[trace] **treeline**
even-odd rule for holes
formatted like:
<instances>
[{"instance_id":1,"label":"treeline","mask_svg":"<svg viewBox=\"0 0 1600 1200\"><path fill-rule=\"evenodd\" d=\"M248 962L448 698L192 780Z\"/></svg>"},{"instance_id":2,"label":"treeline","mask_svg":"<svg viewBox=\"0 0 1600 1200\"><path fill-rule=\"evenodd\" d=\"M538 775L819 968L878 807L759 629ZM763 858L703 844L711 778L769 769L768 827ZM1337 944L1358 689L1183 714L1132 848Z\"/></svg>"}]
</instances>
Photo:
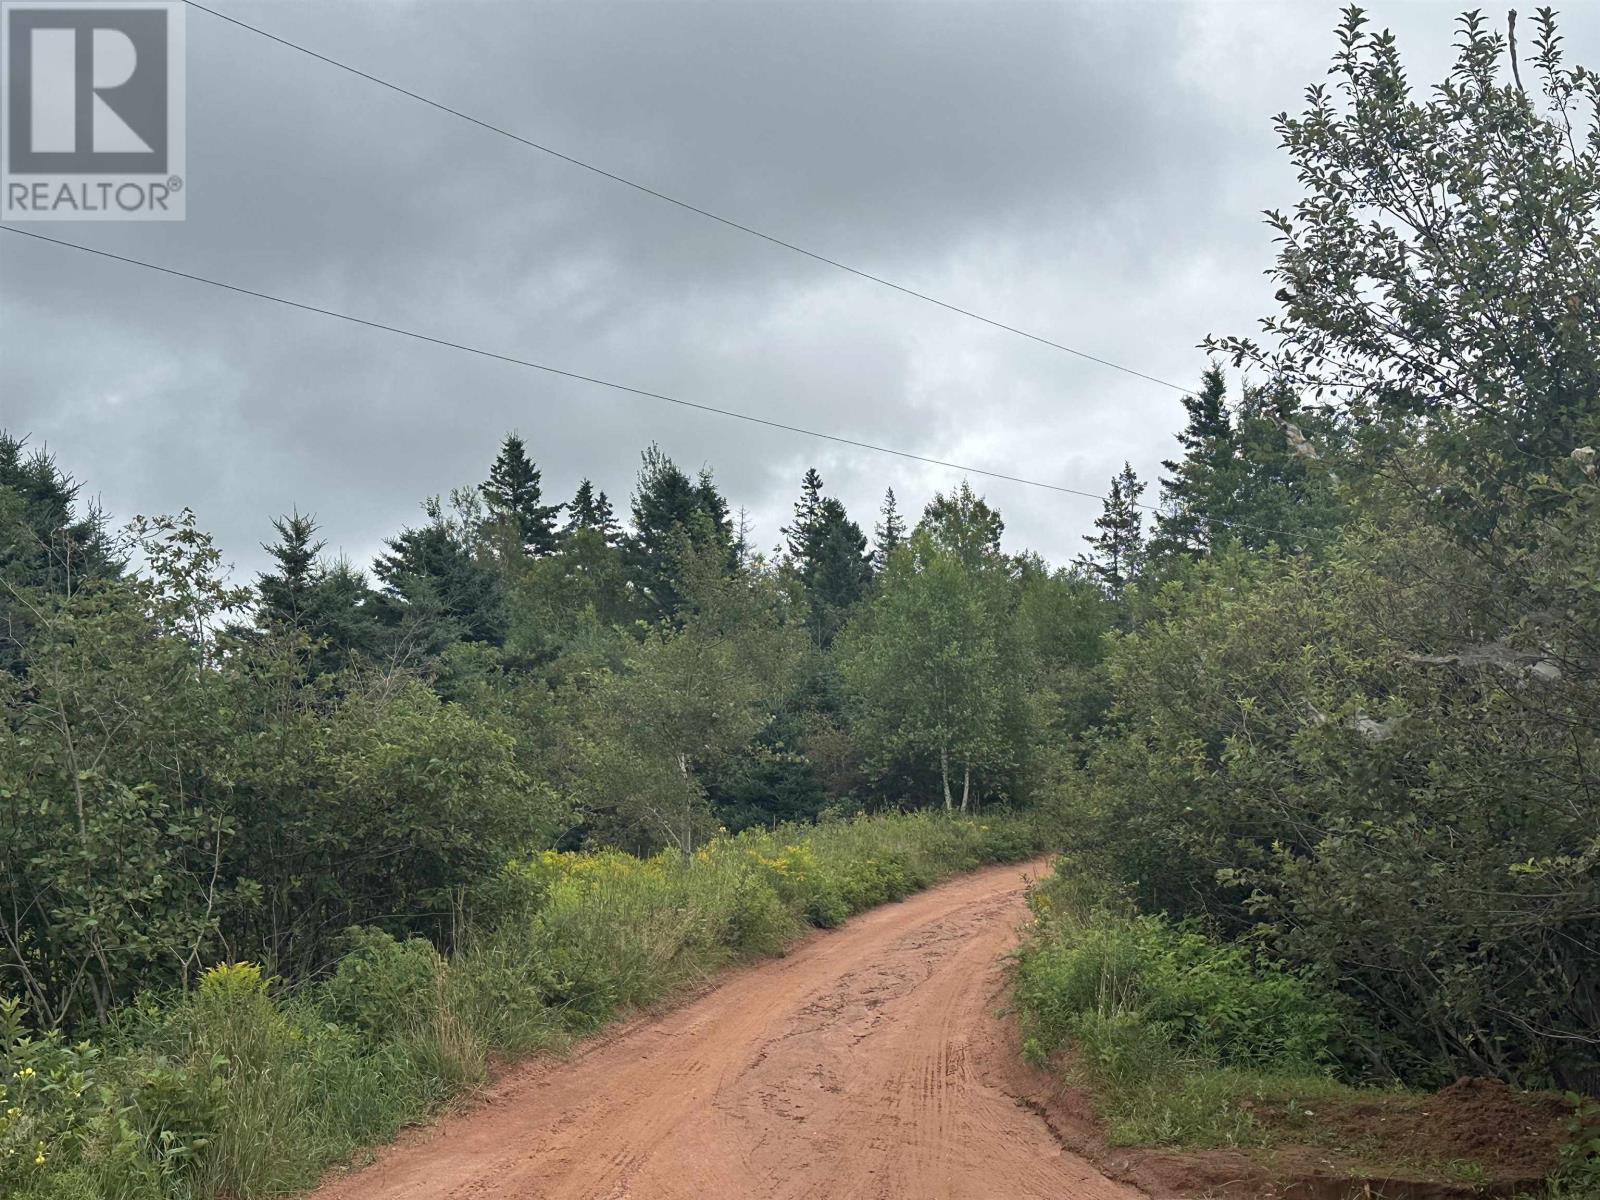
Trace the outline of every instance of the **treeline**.
<instances>
[{"instance_id":1,"label":"treeline","mask_svg":"<svg viewBox=\"0 0 1600 1200\"><path fill-rule=\"evenodd\" d=\"M1118 606L1087 572L1001 551L1002 517L965 485L933 498L913 525L888 493L871 542L814 470L806 472L782 546L770 556L755 552L708 469L692 475L650 446L623 518L587 479L568 502L553 503L522 440L508 434L481 483L424 503L424 520L393 535L369 572L326 554L316 521L298 512L277 519L267 572L239 587L191 513L110 528L48 454L0 434L1 828L0 985L46 1027L105 1017L144 989L185 986L210 962L250 959L291 980L325 972L352 925L449 943L482 912L506 863L542 848L613 845L644 854L668 847L688 855L714 832L865 810L1029 804L1062 773L1102 702L1095 672Z\"/></svg>"},{"instance_id":2,"label":"treeline","mask_svg":"<svg viewBox=\"0 0 1600 1200\"><path fill-rule=\"evenodd\" d=\"M508 434L481 483L423 503L424 521L391 537L370 572L325 554L316 521L298 512L276 519L269 568L247 588L229 582L218 550L189 513L110 530L48 454L0 434L0 620L6 630L1 785L6 854L0 896L7 917L0 982L46 1025L104 1016L144 988L184 985L217 958L258 958L289 979L322 973L352 924L450 942L511 858L549 846L692 851L714 831L814 819L826 812L934 807L963 812L1060 793L1105 705L1105 634L1130 622L1133 578L1156 560L1142 548L1138 507L1111 504L1086 554L1068 569L1002 550L1003 517L965 483L930 500L913 526L888 492L870 540L814 469L806 472L782 544L770 557L754 550L709 470L688 474L653 445L644 452L625 523L588 479L566 503L550 503L523 440ZM1330 505L1324 485L1263 431L1268 400L1250 391L1238 423L1254 457L1231 512L1315 529ZM1194 462L1176 464L1157 538L1177 558L1222 538L1193 515L1221 486ZM1195 407L1231 432L1220 371L1210 372ZM1203 452L1216 456L1228 436L1213 430Z\"/></svg>"}]
</instances>

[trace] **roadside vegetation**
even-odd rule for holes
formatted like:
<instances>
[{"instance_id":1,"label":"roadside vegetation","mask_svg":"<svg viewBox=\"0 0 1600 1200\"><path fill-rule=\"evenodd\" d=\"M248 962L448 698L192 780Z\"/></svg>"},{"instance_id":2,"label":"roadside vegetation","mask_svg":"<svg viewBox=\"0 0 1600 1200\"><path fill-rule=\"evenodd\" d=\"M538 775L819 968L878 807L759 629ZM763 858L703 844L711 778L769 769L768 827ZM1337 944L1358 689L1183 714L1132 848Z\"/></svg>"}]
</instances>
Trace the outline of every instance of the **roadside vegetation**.
<instances>
[{"instance_id":1,"label":"roadside vegetation","mask_svg":"<svg viewBox=\"0 0 1600 1200\"><path fill-rule=\"evenodd\" d=\"M337 961L322 978L296 986L247 961L204 968L191 989L138 995L84 1040L31 1032L17 1000L0 1002L0 1187L17 1200L271 1196L312 1186L325 1166L382 1141L486 1081L492 1060L559 1048L625 1013L670 996L726 964L781 952L805 928L831 926L862 909L899 899L952 873L1037 854L1040 843L1032 824L1000 813L983 821L920 814L863 818L714 837L688 857L671 850L643 859L615 850L541 853L514 863L492 882L494 920L463 935L450 956L426 940L359 926L342 935Z\"/></svg>"},{"instance_id":2,"label":"roadside vegetation","mask_svg":"<svg viewBox=\"0 0 1600 1200\"><path fill-rule=\"evenodd\" d=\"M1337 1087L1329 1077L1345 1016L1335 996L1306 974L1158 914L1143 914L1087 899L1064 870L1036 888L1031 896L1036 923L1017 960L1016 997L1028 1057L1044 1063L1069 1046L1081 1075L1102 1093L1112 1144L1247 1145L1262 1135L1243 1100L1277 1091L1291 1113Z\"/></svg>"},{"instance_id":3,"label":"roadside vegetation","mask_svg":"<svg viewBox=\"0 0 1600 1200\"><path fill-rule=\"evenodd\" d=\"M1052 799L1065 848L1057 878L1034 895L1038 924L1017 965L1017 1001L1030 1052L1088 1087L1116 1143L1189 1147L1319 1145L1394 1154L1396 1147L1340 1127L1338 1113L1361 1109L1403 1128L1405 1113L1433 1111L1434 1144L1403 1148L1412 1165L1485 1183L1512 1168L1526 1129L1556 1168L1548 1120L1563 1112L1562 1194L1600 1195L1600 1153L1592 1101L1600 1075L1600 413L1600 80L1565 63L1554 16L1541 10L1511 75L1509 38L1474 14L1460 19L1455 69L1424 96L1407 82L1396 42L1349 9L1327 83L1308 90L1306 112L1276 122L1306 196L1270 222L1279 239L1277 314L1262 323L1268 340L1212 339L1210 348L1263 373L1262 391L1229 404L1220 370L1186 404L1190 420L1161 485L1166 510L1147 539L1134 510L1108 505L1104 524L1123 533L1119 617L1105 644L1106 708ZM1449 1100L1488 1110L1483 1079L1548 1093L1502 1110L1501 1139L1456 1162L1448 1152ZM1309 469L1298 491L1286 491L1272 443Z\"/></svg>"},{"instance_id":4,"label":"roadside vegetation","mask_svg":"<svg viewBox=\"0 0 1600 1200\"><path fill-rule=\"evenodd\" d=\"M1128 1155L1118 1161L1142 1183L1172 1176L1202 1190L1207 1150L1229 1178L1267 1188L1347 1179L1352 1194L1386 1194L1385 1180L1437 1194L1470 1195L1488 1187L1563 1200L1593 1197L1600 1108L1575 1093L1519 1091L1493 1079L1463 1077L1435 1092L1374 1076L1358 1048L1374 1034L1366 1013L1307 968L1291 966L1249 942L1223 940L1196 919L1180 922L1107 898L1117 890L1064 859L1029 894L1035 920L1015 960L1014 997L1025 1057L1053 1072L1066 1089L1049 1102L1097 1122L1102 1134L1078 1147L1091 1154Z\"/></svg>"}]
</instances>

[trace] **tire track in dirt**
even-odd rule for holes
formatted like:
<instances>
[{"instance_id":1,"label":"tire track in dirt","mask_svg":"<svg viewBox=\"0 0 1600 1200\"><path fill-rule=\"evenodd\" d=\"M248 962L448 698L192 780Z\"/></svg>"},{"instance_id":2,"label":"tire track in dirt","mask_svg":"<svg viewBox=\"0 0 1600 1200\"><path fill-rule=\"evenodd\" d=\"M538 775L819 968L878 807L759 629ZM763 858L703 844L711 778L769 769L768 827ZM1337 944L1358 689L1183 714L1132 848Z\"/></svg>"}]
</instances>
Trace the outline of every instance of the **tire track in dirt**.
<instances>
[{"instance_id":1,"label":"tire track in dirt","mask_svg":"<svg viewBox=\"0 0 1600 1200\"><path fill-rule=\"evenodd\" d=\"M838 930L807 937L786 957L730 971L718 984L675 1010L632 1022L587 1043L569 1060L542 1060L514 1070L495 1084L481 1104L402 1137L367 1168L324 1183L311 1200L916 1200L1136 1200L1140 1195L1062 1148L1040 1117L1013 1099L1006 1082L1016 1076L1015 1049L996 1011L1005 1001L1002 960L1024 918L1024 874L1042 870L1037 864L985 869L857 917Z\"/></svg>"}]
</instances>

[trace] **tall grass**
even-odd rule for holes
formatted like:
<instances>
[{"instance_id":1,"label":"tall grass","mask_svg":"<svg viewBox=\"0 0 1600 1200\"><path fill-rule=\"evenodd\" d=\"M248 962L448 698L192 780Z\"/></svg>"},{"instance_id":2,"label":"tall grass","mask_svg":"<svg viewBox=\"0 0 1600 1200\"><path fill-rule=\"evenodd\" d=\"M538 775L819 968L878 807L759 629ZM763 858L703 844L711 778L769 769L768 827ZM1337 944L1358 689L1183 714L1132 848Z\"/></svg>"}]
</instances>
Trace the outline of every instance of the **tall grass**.
<instances>
[{"instance_id":1,"label":"tall grass","mask_svg":"<svg viewBox=\"0 0 1600 1200\"><path fill-rule=\"evenodd\" d=\"M0 1194L20 1200L249 1200L307 1189L327 1165L389 1138L485 1080L491 1056L512 1057L563 1045L628 1010L656 1001L730 962L776 953L807 926L823 927L982 863L1018 860L1040 849L1032 825L1003 815L977 822L924 814L870 818L741 834L709 843L689 859L670 853L643 860L620 853L543 854L512 865L474 897L480 916L448 959L423 940L400 941L376 929L351 930L345 955L328 978L291 989L249 963L218 964L188 994L139 1000L82 1043L28 1035L19 1004L0 1001Z\"/></svg>"},{"instance_id":2,"label":"tall grass","mask_svg":"<svg viewBox=\"0 0 1600 1200\"><path fill-rule=\"evenodd\" d=\"M1435 1152L1408 1139L1406 1116L1427 1113L1436 1100L1395 1086L1363 1082L1350 1049L1374 1043L1363 1016L1311 974L1289 968L1243 943L1217 940L1196 924L1178 924L1115 901L1116 888L1060 858L1053 874L1029 891L1035 920L1015 958L1014 997L1027 1057L1051 1067L1089 1093L1111 1145L1261 1148L1270 1164L1274 1146L1315 1146L1327 1154L1323 1165L1360 1162L1363 1174L1416 1173L1454 1184L1480 1185L1489 1179L1493 1161L1453 1156L1442 1137ZM1545 1200L1585 1200L1600 1196L1600 1106L1576 1104L1558 1169L1538 1195ZM1386 1111L1400 1119L1386 1129Z\"/></svg>"},{"instance_id":3,"label":"tall grass","mask_svg":"<svg viewBox=\"0 0 1600 1200\"><path fill-rule=\"evenodd\" d=\"M1310 978L1236 944L1218 942L1198 929L1112 906L1059 865L1054 877L1032 890L1035 927L1016 958L1015 997L1027 1055L1037 1061L1055 1061L1094 1093L1112 1144L1208 1146L1259 1144L1265 1135L1254 1114L1271 1107L1279 1129L1315 1112L1309 1101L1348 1091L1330 1076L1333 1053L1344 1018L1331 994Z\"/></svg>"}]
</instances>

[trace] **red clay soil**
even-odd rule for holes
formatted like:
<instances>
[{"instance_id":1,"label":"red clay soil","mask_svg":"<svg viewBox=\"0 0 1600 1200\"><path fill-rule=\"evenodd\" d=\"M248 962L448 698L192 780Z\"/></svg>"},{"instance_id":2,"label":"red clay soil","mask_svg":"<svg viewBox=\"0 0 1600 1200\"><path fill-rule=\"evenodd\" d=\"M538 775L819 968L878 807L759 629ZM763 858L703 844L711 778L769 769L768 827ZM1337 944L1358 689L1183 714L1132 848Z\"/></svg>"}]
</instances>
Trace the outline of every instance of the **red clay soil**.
<instances>
[{"instance_id":1,"label":"red clay soil","mask_svg":"<svg viewBox=\"0 0 1600 1200\"><path fill-rule=\"evenodd\" d=\"M1518 1097L1499 1085L1465 1080L1432 1097L1377 1096L1341 1106L1319 1101L1315 1130L1317 1144L1250 1152L1107 1148L1087 1096L1021 1060L1013 1022L999 1015L1008 1000L1004 959L1026 914L1024 876L1043 871L1038 864L981 870L805 939L786 957L735 970L674 1010L639 1018L585 1043L568 1060L544 1059L509 1070L467 1110L407 1134L358 1171L328 1178L311 1200L775 1200L1128 1200L1208 1197L1220 1200L1341 1200L1355 1196L1414 1200L1509 1194L1550 1170L1566 1113L1559 1099ZM1451 1160L1478 1161L1492 1171L1489 1191L1437 1181ZM1373 1162L1420 1164L1413 1173L1372 1166ZM1269 1105L1256 1117L1271 1127Z\"/></svg>"},{"instance_id":2,"label":"red clay soil","mask_svg":"<svg viewBox=\"0 0 1600 1200\"><path fill-rule=\"evenodd\" d=\"M995 1012L1006 1003L1005 956L1025 918L1024 872L1040 873L1039 864L993 868L967 875L803 941L787 957L730 972L716 986L671 1012L634 1021L584 1045L573 1058L514 1068L473 1108L403 1137L364 1169L325 1182L313 1200L419 1200L637 1197L643 1200L879 1200L939 1198L982 1200L1139 1200L1138 1190L1114 1181L1061 1145L1045 1121L1012 1091L1020 1065L1009 1031Z\"/></svg>"},{"instance_id":3,"label":"red clay soil","mask_svg":"<svg viewBox=\"0 0 1600 1200\"><path fill-rule=\"evenodd\" d=\"M1558 1164L1560 1147L1569 1139L1570 1105L1557 1095L1519 1093L1496 1081L1465 1078L1432 1095L1379 1094L1350 1101L1318 1097L1315 1123L1292 1134L1279 1128L1280 1106L1264 1105L1254 1114L1259 1124L1280 1143L1260 1150L1175 1150L1107 1147L1088 1093L1022 1069L1010 1085L1050 1126L1064 1147L1096 1164L1109 1176L1136 1186L1154 1200L1351 1200L1467 1200L1535 1193ZM1462 1164L1476 1164L1485 1174L1475 1182L1460 1178Z\"/></svg>"}]
</instances>

